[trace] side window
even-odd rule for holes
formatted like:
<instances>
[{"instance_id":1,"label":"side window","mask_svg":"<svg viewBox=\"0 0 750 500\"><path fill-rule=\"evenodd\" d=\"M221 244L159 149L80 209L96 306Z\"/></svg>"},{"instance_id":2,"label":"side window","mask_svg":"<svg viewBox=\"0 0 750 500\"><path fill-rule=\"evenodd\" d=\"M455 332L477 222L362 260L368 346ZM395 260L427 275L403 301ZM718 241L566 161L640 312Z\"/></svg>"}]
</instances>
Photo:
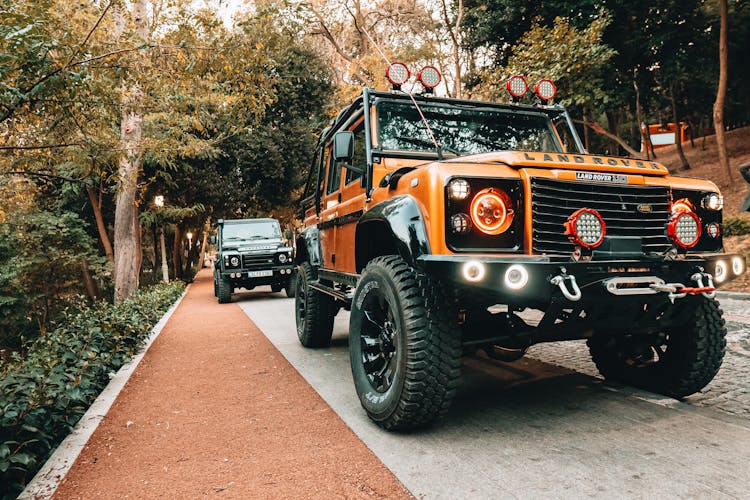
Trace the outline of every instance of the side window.
<instances>
[{"instance_id":1,"label":"side window","mask_svg":"<svg viewBox=\"0 0 750 500\"><path fill-rule=\"evenodd\" d=\"M330 194L338 190L340 187L342 164L342 161L335 161L332 153L330 153L330 147L327 155L329 160L329 170L328 175L327 194Z\"/></svg>"},{"instance_id":2,"label":"side window","mask_svg":"<svg viewBox=\"0 0 750 500\"><path fill-rule=\"evenodd\" d=\"M326 170L326 166L325 159L326 161L325 149L322 147L318 149L315 162L317 171L317 183L315 195L319 197L323 195Z\"/></svg>"},{"instance_id":3,"label":"side window","mask_svg":"<svg viewBox=\"0 0 750 500\"><path fill-rule=\"evenodd\" d=\"M363 171L366 169L366 154L365 139L364 122L361 122L354 130L354 155L352 163L354 167L357 167ZM354 172L353 170L347 170L345 184L347 185L360 178L363 174Z\"/></svg>"}]
</instances>

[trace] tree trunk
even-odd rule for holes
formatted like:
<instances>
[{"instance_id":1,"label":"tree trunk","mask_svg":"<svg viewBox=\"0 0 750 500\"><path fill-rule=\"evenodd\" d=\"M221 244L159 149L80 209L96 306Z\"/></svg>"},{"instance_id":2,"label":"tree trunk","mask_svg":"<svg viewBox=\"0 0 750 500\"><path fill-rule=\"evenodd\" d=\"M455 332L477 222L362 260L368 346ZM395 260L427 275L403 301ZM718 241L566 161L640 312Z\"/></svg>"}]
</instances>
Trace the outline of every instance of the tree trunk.
<instances>
[{"instance_id":1,"label":"tree trunk","mask_svg":"<svg viewBox=\"0 0 750 500\"><path fill-rule=\"evenodd\" d=\"M122 114L120 143L122 151L119 158L118 179L115 214L114 277L115 290L114 295L115 303L119 303L133 294L139 287L139 271L140 251L135 219L137 215L136 198L138 187L138 179L142 158L143 93L137 79L145 69L144 55L140 55L140 60L135 62L133 72L135 80L121 89ZM132 18L137 34L144 43L148 42L147 0L134 0L132 11Z\"/></svg>"},{"instance_id":2,"label":"tree trunk","mask_svg":"<svg viewBox=\"0 0 750 500\"><path fill-rule=\"evenodd\" d=\"M605 130L602 126L595 122L590 122L583 120L573 120L575 123L584 124L584 130L590 129L594 131L598 134L616 142L626 150L631 157L638 158L643 158L641 154L635 150L622 138Z\"/></svg>"},{"instance_id":3,"label":"tree trunk","mask_svg":"<svg viewBox=\"0 0 750 500\"><path fill-rule=\"evenodd\" d=\"M166 250L164 228L161 224L159 228L160 238L161 259L162 279L164 283L169 283L169 276Z\"/></svg>"},{"instance_id":4,"label":"tree trunk","mask_svg":"<svg viewBox=\"0 0 750 500\"><path fill-rule=\"evenodd\" d=\"M459 38L464 11L463 0L458 0L455 24L451 25L450 19L448 13L448 0L441 0L442 13L445 26L449 32L451 40L454 71L453 89L452 96L456 98L462 98L461 64L460 49L460 42Z\"/></svg>"},{"instance_id":5,"label":"tree trunk","mask_svg":"<svg viewBox=\"0 0 750 500\"><path fill-rule=\"evenodd\" d=\"M727 0L719 0L720 8L719 60L720 64L719 82L717 90L717 96L713 108L713 116L720 166L726 173L731 183L733 180L733 173L730 167L724 131L724 110L727 86L728 72L727 49L728 9L727 4Z\"/></svg>"},{"instance_id":6,"label":"tree trunk","mask_svg":"<svg viewBox=\"0 0 750 500\"><path fill-rule=\"evenodd\" d=\"M99 292L98 287L95 281L92 277L89 269L87 261L85 259L81 259L80 263L82 274L84 284L88 295L91 301L94 302L99 299Z\"/></svg>"},{"instance_id":7,"label":"tree trunk","mask_svg":"<svg viewBox=\"0 0 750 500\"><path fill-rule=\"evenodd\" d=\"M205 256L208 244L208 240L209 236L211 219L209 215L204 225L203 230L201 249L198 262L198 270L202 269L205 261Z\"/></svg>"},{"instance_id":8,"label":"tree trunk","mask_svg":"<svg viewBox=\"0 0 750 500\"><path fill-rule=\"evenodd\" d=\"M616 115L614 111L610 110L606 110L605 113L607 119L609 130L615 135L617 135L618 129L618 120ZM609 154L616 157L619 153L619 146L616 140L610 140L609 148Z\"/></svg>"},{"instance_id":9,"label":"tree trunk","mask_svg":"<svg viewBox=\"0 0 750 500\"><path fill-rule=\"evenodd\" d=\"M94 214L98 232L107 258L111 263L114 260L112 247L102 215L101 208L101 191L97 197L93 187L87 185L86 188L87 192Z\"/></svg>"},{"instance_id":10,"label":"tree trunk","mask_svg":"<svg viewBox=\"0 0 750 500\"><path fill-rule=\"evenodd\" d=\"M172 253L173 261L174 279L181 279L182 264L182 260L180 248L181 236L181 232L179 226L175 224L173 240Z\"/></svg>"},{"instance_id":11,"label":"tree trunk","mask_svg":"<svg viewBox=\"0 0 750 500\"><path fill-rule=\"evenodd\" d=\"M678 116L676 100L674 94L674 85L670 83L669 89L672 108L672 118L675 125L675 142L678 154L681 164L678 170L688 170L691 168L682 148L681 133L681 125L678 119Z\"/></svg>"},{"instance_id":12,"label":"tree trunk","mask_svg":"<svg viewBox=\"0 0 750 500\"><path fill-rule=\"evenodd\" d=\"M635 69L633 75L633 85L635 93L636 115L636 119L639 129L639 135L641 139L641 146L642 154L645 150L647 160L650 160L649 148L650 144L650 138L648 135L648 127L644 122L642 116L642 110L640 100L640 92L637 80L638 69ZM647 143L647 136L649 141Z\"/></svg>"}]
</instances>

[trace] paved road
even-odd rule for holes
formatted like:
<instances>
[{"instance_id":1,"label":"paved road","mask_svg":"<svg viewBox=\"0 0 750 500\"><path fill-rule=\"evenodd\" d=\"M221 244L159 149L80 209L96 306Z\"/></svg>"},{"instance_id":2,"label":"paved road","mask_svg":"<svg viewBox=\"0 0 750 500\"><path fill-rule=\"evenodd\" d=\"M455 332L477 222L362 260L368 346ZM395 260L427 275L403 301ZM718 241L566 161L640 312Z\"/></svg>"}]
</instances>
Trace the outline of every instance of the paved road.
<instances>
[{"instance_id":1,"label":"paved road","mask_svg":"<svg viewBox=\"0 0 750 500\"><path fill-rule=\"evenodd\" d=\"M559 352L539 348L519 362L504 366L479 357L464 359L462 387L447 418L437 427L410 434L393 434L381 430L367 419L354 392L349 368L346 336L348 316L344 311L337 318L332 348L311 350L300 347L294 329L293 301L276 294L257 292L234 295L241 307L288 360L417 498L596 497L641 497L682 498L686 497L745 498L750 490L750 418L722 410L721 395L713 403L702 395L685 404L635 389L610 386L587 374L582 359L588 356L578 343L565 343ZM734 353L716 383L735 378ZM743 389L748 387L747 358L737 359L744 376ZM568 364L582 373L541 361L537 358ZM748 345L746 334L737 333L737 343Z\"/></svg>"}]
</instances>

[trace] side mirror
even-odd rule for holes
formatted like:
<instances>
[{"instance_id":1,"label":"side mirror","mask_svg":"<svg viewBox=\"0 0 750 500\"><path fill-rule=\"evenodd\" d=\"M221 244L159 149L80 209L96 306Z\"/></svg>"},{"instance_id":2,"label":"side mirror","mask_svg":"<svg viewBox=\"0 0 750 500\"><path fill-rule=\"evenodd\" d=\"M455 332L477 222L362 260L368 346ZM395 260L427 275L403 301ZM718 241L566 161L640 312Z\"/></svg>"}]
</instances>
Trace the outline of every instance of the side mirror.
<instances>
[{"instance_id":1,"label":"side mirror","mask_svg":"<svg viewBox=\"0 0 750 500\"><path fill-rule=\"evenodd\" d=\"M211 235L210 238L210 242L212 245L216 245L217 239L215 235Z\"/></svg>"},{"instance_id":2,"label":"side mirror","mask_svg":"<svg viewBox=\"0 0 750 500\"><path fill-rule=\"evenodd\" d=\"M352 131L344 131L343 132L339 132L334 136L333 147L334 161L342 161L348 164L352 161L354 154L354 139Z\"/></svg>"}]
</instances>

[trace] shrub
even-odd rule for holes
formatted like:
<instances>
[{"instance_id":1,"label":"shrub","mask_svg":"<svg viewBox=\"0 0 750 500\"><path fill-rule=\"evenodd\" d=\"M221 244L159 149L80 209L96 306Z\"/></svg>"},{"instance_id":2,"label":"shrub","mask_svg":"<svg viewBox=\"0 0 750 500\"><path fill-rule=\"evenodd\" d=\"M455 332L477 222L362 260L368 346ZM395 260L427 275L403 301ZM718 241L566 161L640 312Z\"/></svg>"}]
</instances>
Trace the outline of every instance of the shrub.
<instances>
[{"instance_id":1,"label":"shrub","mask_svg":"<svg viewBox=\"0 0 750 500\"><path fill-rule=\"evenodd\" d=\"M13 498L18 494L82 416L116 371L137 352L157 321L182 292L184 285L178 282L141 291L118 306L102 302L89 306L66 310L48 332L31 343L25 356L16 355L11 362L0 368L0 497Z\"/></svg>"},{"instance_id":2,"label":"shrub","mask_svg":"<svg viewBox=\"0 0 750 500\"><path fill-rule=\"evenodd\" d=\"M738 236L743 235L750 234L750 220L744 218L738 217L728 217L723 224L724 236Z\"/></svg>"}]
</instances>

